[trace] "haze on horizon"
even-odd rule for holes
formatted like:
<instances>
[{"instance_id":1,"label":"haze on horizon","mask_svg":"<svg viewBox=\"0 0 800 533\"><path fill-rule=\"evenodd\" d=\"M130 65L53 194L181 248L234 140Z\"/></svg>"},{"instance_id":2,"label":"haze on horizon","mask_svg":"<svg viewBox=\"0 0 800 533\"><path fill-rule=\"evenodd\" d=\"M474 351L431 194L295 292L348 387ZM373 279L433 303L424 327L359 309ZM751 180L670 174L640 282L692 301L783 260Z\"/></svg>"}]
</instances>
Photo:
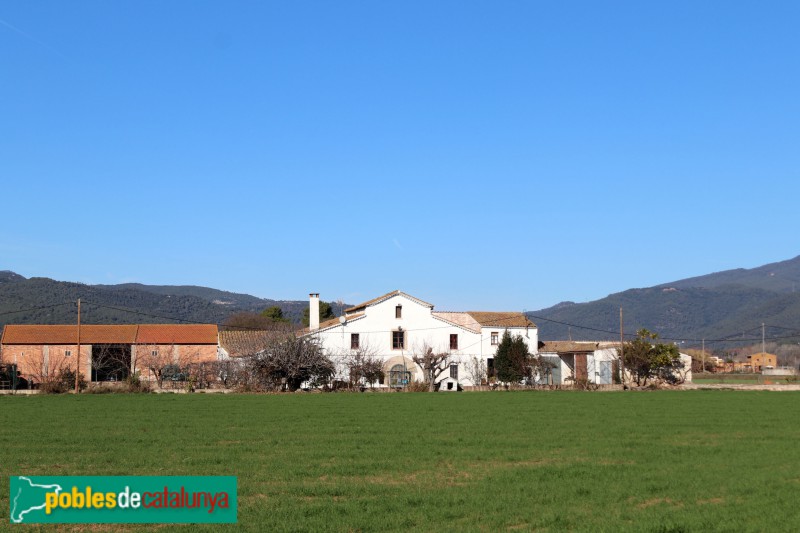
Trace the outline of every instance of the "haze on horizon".
<instances>
[{"instance_id":1,"label":"haze on horizon","mask_svg":"<svg viewBox=\"0 0 800 533\"><path fill-rule=\"evenodd\" d=\"M0 154L3 190L0 267L23 275L92 283L194 284L281 300L303 300L313 290L327 300L362 301L397 288L436 304L437 309L540 309L564 300L589 301L611 293L734 268L750 268L798 256L800 42L795 38L800 5L792 2L714 6L685 1L656 6L624 1L611 7L574 2L555 5L409 2L395 5L340 3L249 4L129 2L47 2L7 4L0 11L0 107Z\"/></svg>"}]
</instances>

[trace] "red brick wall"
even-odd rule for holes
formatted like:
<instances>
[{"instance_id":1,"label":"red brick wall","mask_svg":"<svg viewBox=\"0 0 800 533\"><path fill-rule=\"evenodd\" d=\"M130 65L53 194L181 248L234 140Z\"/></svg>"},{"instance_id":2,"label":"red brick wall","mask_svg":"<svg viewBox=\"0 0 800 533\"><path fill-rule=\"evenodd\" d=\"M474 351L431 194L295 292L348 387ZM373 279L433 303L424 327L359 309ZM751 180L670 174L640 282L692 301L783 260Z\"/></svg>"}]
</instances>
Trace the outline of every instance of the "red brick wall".
<instances>
[{"instance_id":1,"label":"red brick wall","mask_svg":"<svg viewBox=\"0 0 800 533\"><path fill-rule=\"evenodd\" d=\"M16 363L23 378L40 384L50 376L57 375L61 369L67 368L74 371L77 358L77 345L3 345L2 350L3 363L8 364ZM91 345L81 345L81 355L80 360L81 372L88 381L90 375ZM68 357L66 351L72 352Z\"/></svg>"}]
</instances>

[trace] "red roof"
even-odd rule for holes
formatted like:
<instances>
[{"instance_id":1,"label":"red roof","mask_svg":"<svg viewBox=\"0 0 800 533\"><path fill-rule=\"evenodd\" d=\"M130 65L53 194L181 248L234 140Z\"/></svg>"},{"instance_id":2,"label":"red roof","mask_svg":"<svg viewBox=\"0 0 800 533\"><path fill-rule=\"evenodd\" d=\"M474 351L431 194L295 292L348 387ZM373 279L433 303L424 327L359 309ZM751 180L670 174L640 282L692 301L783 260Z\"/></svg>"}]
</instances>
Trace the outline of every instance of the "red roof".
<instances>
[{"instance_id":1,"label":"red roof","mask_svg":"<svg viewBox=\"0 0 800 533\"><path fill-rule=\"evenodd\" d=\"M216 345L218 342L218 333L217 326L212 324L182 324L178 325L160 324L143 324L138 326L137 344L212 344Z\"/></svg>"},{"instance_id":2,"label":"red roof","mask_svg":"<svg viewBox=\"0 0 800 533\"><path fill-rule=\"evenodd\" d=\"M147 324L139 325L82 325L80 329L80 343L88 344L217 344L217 326L212 324L194 325ZM6 325L3 332L1 343L7 345L25 345L48 344L53 345L76 344L78 340L78 325Z\"/></svg>"},{"instance_id":3,"label":"red roof","mask_svg":"<svg viewBox=\"0 0 800 533\"><path fill-rule=\"evenodd\" d=\"M49 344L58 345L78 343L78 330L77 325L6 325L2 337L2 344L10 345ZM136 339L137 325L84 325L80 327L81 343L86 344L133 344Z\"/></svg>"}]
</instances>

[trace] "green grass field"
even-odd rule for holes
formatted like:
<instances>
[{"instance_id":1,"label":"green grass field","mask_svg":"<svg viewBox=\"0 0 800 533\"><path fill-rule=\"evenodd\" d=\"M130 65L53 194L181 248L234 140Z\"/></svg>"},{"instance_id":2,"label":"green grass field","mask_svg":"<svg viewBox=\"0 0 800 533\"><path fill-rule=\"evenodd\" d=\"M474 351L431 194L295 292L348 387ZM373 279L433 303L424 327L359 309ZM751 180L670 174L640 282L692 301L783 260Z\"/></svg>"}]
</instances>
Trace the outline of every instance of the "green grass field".
<instances>
[{"instance_id":1,"label":"green grass field","mask_svg":"<svg viewBox=\"0 0 800 533\"><path fill-rule=\"evenodd\" d=\"M275 530L418 530L757 531L800 531L800 393L707 391L661 392L551 392L244 395L108 395L0 397L2 410L0 507L4 512L0 526L8 529L8 475L237 475L239 485L239 524L226 526L160 526L158 531ZM96 529L60 525L59 531Z\"/></svg>"}]
</instances>

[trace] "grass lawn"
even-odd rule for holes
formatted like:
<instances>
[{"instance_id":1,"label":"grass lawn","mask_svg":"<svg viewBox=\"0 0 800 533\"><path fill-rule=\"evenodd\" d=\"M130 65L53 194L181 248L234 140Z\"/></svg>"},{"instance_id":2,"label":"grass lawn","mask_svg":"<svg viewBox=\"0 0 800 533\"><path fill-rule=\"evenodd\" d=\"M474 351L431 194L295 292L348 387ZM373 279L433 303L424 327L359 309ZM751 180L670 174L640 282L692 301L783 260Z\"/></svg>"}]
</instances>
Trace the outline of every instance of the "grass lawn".
<instances>
[{"instance_id":1,"label":"grass lawn","mask_svg":"<svg viewBox=\"0 0 800 533\"><path fill-rule=\"evenodd\" d=\"M108 395L0 397L0 443L2 528L8 528L8 475L237 475L239 487L239 525L159 526L158 531L277 530L476 530L787 531L800 530L800 393L711 391L615 392L551 392L244 395ZM58 526L57 530L96 530L85 526Z\"/></svg>"}]
</instances>

